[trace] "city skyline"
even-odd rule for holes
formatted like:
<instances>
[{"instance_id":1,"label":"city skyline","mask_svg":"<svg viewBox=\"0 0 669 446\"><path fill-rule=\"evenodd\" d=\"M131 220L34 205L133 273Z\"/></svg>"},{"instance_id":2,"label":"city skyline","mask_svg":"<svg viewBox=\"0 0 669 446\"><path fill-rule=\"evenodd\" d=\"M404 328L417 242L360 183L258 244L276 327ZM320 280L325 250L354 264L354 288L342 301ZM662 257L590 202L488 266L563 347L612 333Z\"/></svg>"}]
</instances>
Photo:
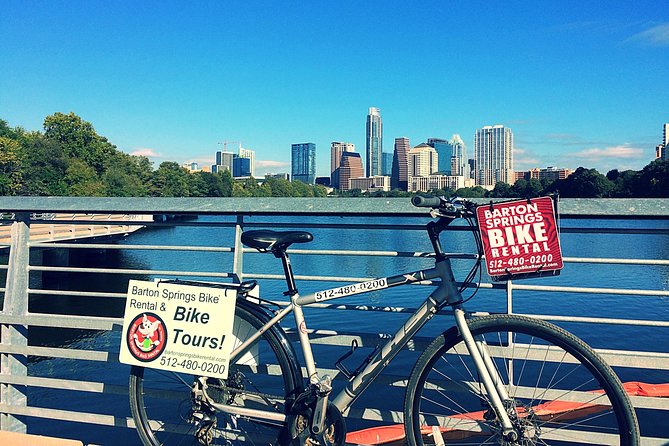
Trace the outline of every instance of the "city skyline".
<instances>
[{"instance_id":1,"label":"city skyline","mask_svg":"<svg viewBox=\"0 0 669 446\"><path fill-rule=\"evenodd\" d=\"M216 3L184 4L180 2L91 4L85 3L35 3L12 0L4 1L0 29L6 37L0 44L6 69L0 72L0 119L29 130L40 130L45 117L56 112L76 113L124 152L148 156L156 166L163 161L211 163L219 141L234 140L255 151L255 174L290 171L290 146L298 141L311 141L317 146L317 176L327 176L331 167L328 149L332 141L349 141L365 156L365 116L370 106L382 110L386 153L393 152L389 142L406 135L414 144L459 134L472 157L475 130L494 123L513 128L515 171L548 166L597 168L602 174L613 168L638 170L651 160L662 137L662 125L668 121L669 18L654 1L599 3L569 1L552 3L516 2L494 5L482 2L424 2L419 5L391 1L381 4ZM393 23L409 23L416 32L397 33ZM347 23L346 33L330 33L330 23ZM372 12L377 19L371 27L366 19ZM442 32L456 24L458 32ZM287 26L298 21L302 27Z\"/></svg>"}]
</instances>

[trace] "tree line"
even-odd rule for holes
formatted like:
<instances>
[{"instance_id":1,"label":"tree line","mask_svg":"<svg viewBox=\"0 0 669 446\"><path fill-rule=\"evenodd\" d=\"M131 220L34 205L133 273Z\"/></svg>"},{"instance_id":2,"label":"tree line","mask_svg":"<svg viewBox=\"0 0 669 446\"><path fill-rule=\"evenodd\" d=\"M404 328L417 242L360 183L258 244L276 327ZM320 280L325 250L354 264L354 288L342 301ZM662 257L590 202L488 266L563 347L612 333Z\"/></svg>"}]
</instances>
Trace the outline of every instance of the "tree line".
<instances>
[{"instance_id":1,"label":"tree line","mask_svg":"<svg viewBox=\"0 0 669 446\"><path fill-rule=\"evenodd\" d=\"M250 197L254 196L275 197L319 197L328 195L326 188L320 185L312 186L300 182L274 178L266 179L260 184L253 178L235 181L228 170L218 173L200 171L191 173L175 162L162 162L156 170L148 157L130 155L121 151L106 138L97 134L92 125L75 114L56 113L45 118L43 131L27 131L20 127L10 127L6 121L0 119L0 195L49 196L181 197Z\"/></svg>"},{"instance_id":2,"label":"tree line","mask_svg":"<svg viewBox=\"0 0 669 446\"><path fill-rule=\"evenodd\" d=\"M27 131L20 127L10 127L6 121L0 119L0 195L49 196L205 197L327 197L327 189L320 185L308 185L298 181L270 178L259 183L256 179L233 179L229 171L214 173L202 171L191 173L174 162L162 162L156 170L148 157L130 155L121 151L106 138L97 134L92 125L75 114L56 113L45 118L43 131ZM580 167L566 179L551 181L534 179L517 181L512 185L501 182L496 184L493 190L487 190L479 186L455 190L432 190L431 194L449 196L456 195L468 198L530 198L557 192L564 198L598 198L669 197L669 161L655 160L639 171L614 169L604 175L593 169ZM387 192L364 192L355 190L332 193L344 197L407 197L413 194L398 190Z\"/></svg>"}]
</instances>

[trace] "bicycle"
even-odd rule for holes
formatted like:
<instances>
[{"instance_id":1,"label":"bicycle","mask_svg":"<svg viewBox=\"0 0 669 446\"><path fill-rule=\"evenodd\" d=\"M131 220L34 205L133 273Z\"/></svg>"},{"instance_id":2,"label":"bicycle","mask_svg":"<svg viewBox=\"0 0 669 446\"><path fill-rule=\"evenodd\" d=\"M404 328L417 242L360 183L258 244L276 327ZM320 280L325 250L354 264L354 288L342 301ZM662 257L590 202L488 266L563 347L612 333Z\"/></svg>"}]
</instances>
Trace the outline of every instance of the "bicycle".
<instances>
[{"instance_id":1,"label":"bicycle","mask_svg":"<svg viewBox=\"0 0 669 446\"><path fill-rule=\"evenodd\" d=\"M256 230L242 233L242 244L273 255L282 261L290 304L272 310L267 300L246 298L254 282L242 283L237 301L233 333L237 341L231 355L229 374L226 380L176 374L133 366L130 378L130 403L136 427L144 445L181 444L280 444L341 446L345 442L346 424L343 415L408 341L442 308L451 307L456 324L439 335L419 357L409 377L404 400L404 429L408 445L437 444L489 444L506 445L575 444L638 445L640 441L636 414L617 376L598 354L577 337L548 322L524 316L497 314L472 317L464 309L463 291L472 284L482 259L480 233L473 231L479 254L472 271L460 286L455 282L449 256L442 250L440 235L456 218L464 218L472 227L476 205L465 200L430 197L413 197L414 206L431 208L433 219L425 226L434 251L435 264L432 268L330 289L299 296L287 250L294 243L307 243L314 238L309 232ZM442 281L394 335L353 372L338 367L348 380L345 388L333 397L331 379L317 372L302 308L311 304L434 279ZM297 354L278 322L292 312L294 317L307 376L303 377Z\"/></svg>"}]
</instances>

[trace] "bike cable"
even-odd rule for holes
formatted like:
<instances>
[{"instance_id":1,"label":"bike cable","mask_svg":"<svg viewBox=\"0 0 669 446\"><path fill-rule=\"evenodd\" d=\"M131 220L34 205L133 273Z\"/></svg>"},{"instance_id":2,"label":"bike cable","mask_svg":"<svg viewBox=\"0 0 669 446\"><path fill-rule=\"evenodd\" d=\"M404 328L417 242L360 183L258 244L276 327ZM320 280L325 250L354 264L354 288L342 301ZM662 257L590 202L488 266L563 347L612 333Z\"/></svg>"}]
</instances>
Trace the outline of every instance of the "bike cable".
<instances>
[{"instance_id":1,"label":"bike cable","mask_svg":"<svg viewBox=\"0 0 669 446\"><path fill-rule=\"evenodd\" d=\"M478 274L478 279L474 290L470 296L460 302L461 304L469 301L475 296L480 288L481 280L482 280L481 265L483 253L483 248L480 234L472 217L467 215L463 217L470 227L471 227L473 236L477 250L477 258L472 268L460 286L459 291L462 292L470 286Z\"/></svg>"}]
</instances>

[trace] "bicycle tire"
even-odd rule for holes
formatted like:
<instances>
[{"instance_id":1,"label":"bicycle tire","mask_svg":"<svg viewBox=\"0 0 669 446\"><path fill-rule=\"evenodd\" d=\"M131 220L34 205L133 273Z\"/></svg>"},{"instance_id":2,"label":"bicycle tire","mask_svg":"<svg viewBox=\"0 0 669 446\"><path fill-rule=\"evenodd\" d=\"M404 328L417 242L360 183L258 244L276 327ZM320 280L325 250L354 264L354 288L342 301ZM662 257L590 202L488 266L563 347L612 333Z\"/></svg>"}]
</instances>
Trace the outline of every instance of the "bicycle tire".
<instances>
[{"instance_id":1,"label":"bicycle tire","mask_svg":"<svg viewBox=\"0 0 669 446\"><path fill-rule=\"evenodd\" d=\"M469 319L468 325L477 341L485 339L497 370L511 399L507 407L520 438L514 441L502 438L500 423L497 422L461 336L455 326L434 340L417 361L408 383L404 406L405 430L409 445L442 444L454 445L473 444L530 445L619 444L625 446L640 445L638 422L633 408L617 376L592 348L570 333L546 321L515 315L493 315Z\"/></svg>"},{"instance_id":2,"label":"bicycle tire","mask_svg":"<svg viewBox=\"0 0 669 446\"><path fill-rule=\"evenodd\" d=\"M285 414L296 394L300 392L302 380L292 349L286 351L285 337L278 336L275 327L267 331L235 362L231 363L227 380L207 378L208 395L220 403L223 399L229 404L243 405L256 409L271 410ZM202 426L189 420L193 410L191 387L197 376L132 366L129 385L130 405L137 432L145 446L172 445L200 445L196 437ZM282 435L288 435L285 423L261 421L247 417L235 416L218 411L215 415L217 424L205 435L211 435L210 445L258 444L273 445L284 442ZM236 346L262 327L266 314L237 303L233 334L237 339Z\"/></svg>"}]
</instances>

